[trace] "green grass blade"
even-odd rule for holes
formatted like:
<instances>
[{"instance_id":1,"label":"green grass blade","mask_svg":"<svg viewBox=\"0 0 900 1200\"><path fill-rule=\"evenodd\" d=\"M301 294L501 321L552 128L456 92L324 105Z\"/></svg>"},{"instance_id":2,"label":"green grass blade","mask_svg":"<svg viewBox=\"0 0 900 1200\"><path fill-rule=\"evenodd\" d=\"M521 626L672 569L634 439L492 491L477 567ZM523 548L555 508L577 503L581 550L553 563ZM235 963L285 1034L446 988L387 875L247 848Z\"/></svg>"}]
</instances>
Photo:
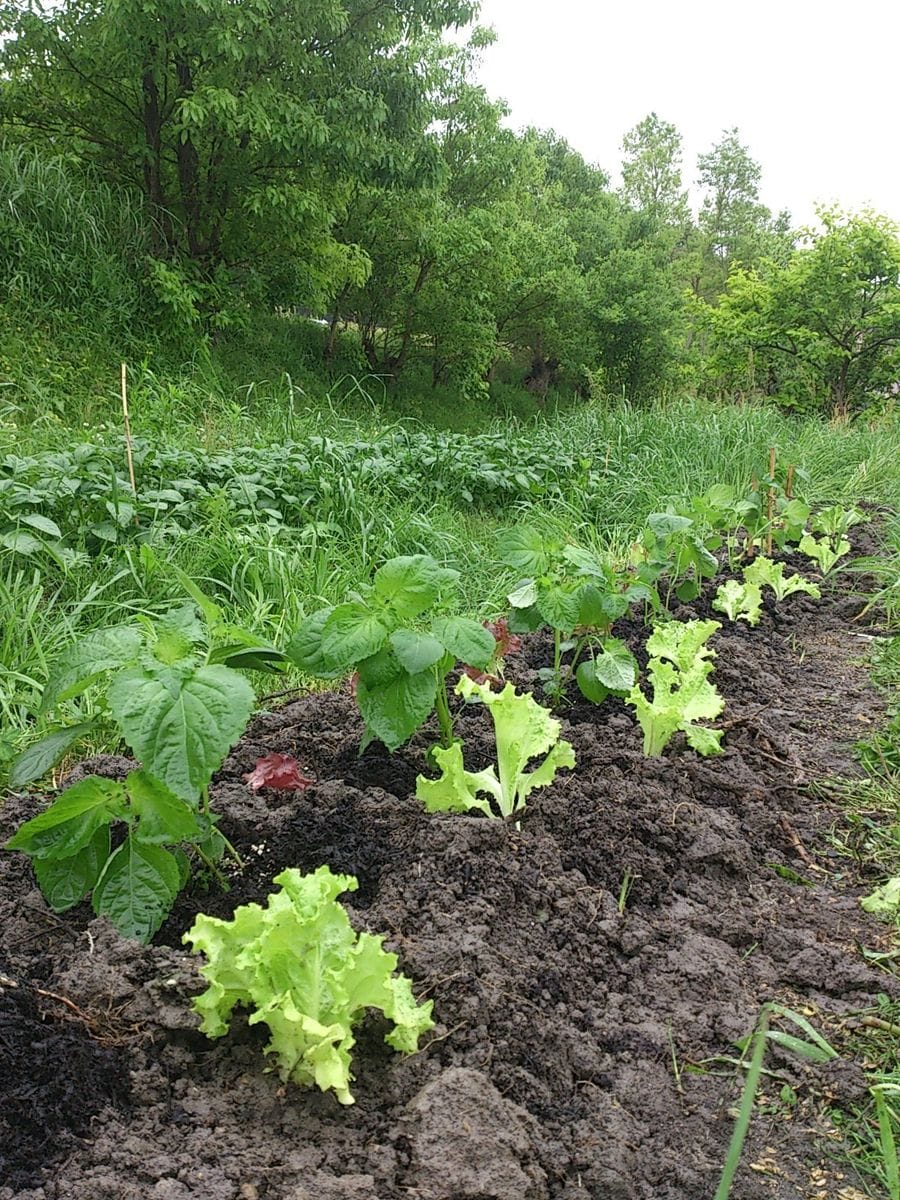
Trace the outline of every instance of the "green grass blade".
<instances>
[{"instance_id":1,"label":"green grass blade","mask_svg":"<svg viewBox=\"0 0 900 1200\"><path fill-rule=\"evenodd\" d=\"M725 1164L715 1196L713 1200L728 1200L749 1128L761 1074L771 1009L769 1005L763 1005L753 1037L753 1049L739 1111L730 1142Z\"/></svg>"}]
</instances>

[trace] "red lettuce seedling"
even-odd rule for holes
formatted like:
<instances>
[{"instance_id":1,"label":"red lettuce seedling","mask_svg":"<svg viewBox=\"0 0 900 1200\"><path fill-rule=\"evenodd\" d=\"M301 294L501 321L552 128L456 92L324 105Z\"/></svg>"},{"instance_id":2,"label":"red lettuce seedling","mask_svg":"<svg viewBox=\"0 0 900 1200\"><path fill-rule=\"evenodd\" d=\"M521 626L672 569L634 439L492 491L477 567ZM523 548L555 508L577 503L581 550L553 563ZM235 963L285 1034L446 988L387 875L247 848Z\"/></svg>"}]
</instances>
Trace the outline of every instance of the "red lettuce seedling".
<instances>
[{"instance_id":1,"label":"red lettuce seedling","mask_svg":"<svg viewBox=\"0 0 900 1200\"><path fill-rule=\"evenodd\" d=\"M280 790L302 790L314 784L314 780L301 774L299 762L291 756L275 752L271 752L256 761L253 771L242 776L253 792L265 787Z\"/></svg>"}]
</instances>

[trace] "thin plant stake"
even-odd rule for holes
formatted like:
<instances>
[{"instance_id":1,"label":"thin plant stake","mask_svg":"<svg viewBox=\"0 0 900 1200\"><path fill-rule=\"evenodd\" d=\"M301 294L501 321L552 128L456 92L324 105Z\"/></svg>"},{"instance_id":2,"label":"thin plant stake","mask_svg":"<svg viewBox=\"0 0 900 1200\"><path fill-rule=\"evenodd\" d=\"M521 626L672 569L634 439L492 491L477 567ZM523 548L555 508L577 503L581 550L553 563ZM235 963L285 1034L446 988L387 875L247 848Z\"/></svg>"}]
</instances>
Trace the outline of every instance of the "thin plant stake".
<instances>
[{"instance_id":1,"label":"thin plant stake","mask_svg":"<svg viewBox=\"0 0 900 1200\"><path fill-rule=\"evenodd\" d=\"M134 496L137 497L136 483L133 463L132 444L127 393L127 363L121 362L121 398L124 422L127 461L131 486Z\"/></svg>"},{"instance_id":2,"label":"thin plant stake","mask_svg":"<svg viewBox=\"0 0 900 1200\"><path fill-rule=\"evenodd\" d=\"M785 489L785 495L788 500L793 499L793 483L795 470L795 466L792 464L788 466Z\"/></svg>"},{"instance_id":3,"label":"thin plant stake","mask_svg":"<svg viewBox=\"0 0 900 1200\"><path fill-rule=\"evenodd\" d=\"M774 483L769 488L767 502L767 521L768 525L767 544L767 554L771 557L773 546L773 538L772 523L774 515L775 492ZM774 481L776 465L776 447L771 447L769 451L769 478Z\"/></svg>"},{"instance_id":4,"label":"thin plant stake","mask_svg":"<svg viewBox=\"0 0 900 1200\"><path fill-rule=\"evenodd\" d=\"M730 1142L725 1164L715 1196L713 1200L729 1200L731 1188L738 1167L751 1120L761 1074L771 1010L768 1004L762 1006L753 1039L753 1049L739 1111Z\"/></svg>"}]
</instances>

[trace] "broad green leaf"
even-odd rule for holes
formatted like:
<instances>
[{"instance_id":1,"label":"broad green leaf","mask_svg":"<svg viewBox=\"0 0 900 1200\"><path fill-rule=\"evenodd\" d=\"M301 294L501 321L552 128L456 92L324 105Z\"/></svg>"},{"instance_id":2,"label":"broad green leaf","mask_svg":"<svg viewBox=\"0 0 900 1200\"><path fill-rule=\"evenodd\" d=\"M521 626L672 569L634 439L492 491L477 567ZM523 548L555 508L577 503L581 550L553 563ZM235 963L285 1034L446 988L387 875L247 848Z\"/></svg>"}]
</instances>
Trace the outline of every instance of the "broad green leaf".
<instances>
[{"instance_id":1,"label":"broad green leaf","mask_svg":"<svg viewBox=\"0 0 900 1200\"><path fill-rule=\"evenodd\" d=\"M479 794L484 793L494 798L499 806L501 795L500 783L492 766L476 773L465 771L462 745L457 742L447 748L436 746L431 751L436 766L441 773L438 779L432 780L420 775L416 781L416 796L430 813L453 811L463 812L475 809L483 812L488 817L494 817L489 800Z\"/></svg>"},{"instance_id":2,"label":"broad green leaf","mask_svg":"<svg viewBox=\"0 0 900 1200\"><path fill-rule=\"evenodd\" d=\"M56 765L71 746L89 733L94 726L94 721L88 721L56 730L34 743L16 757L10 766L8 783L11 790L19 789L40 778Z\"/></svg>"},{"instance_id":3,"label":"broad green leaf","mask_svg":"<svg viewBox=\"0 0 900 1200\"><path fill-rule=\"evenodd\" d=\"M87 634L71 647L50 677L43 693L41 707L43 711L48 711L58 704L79 694L106 671L122 667L135 661L140 653L142 642L140 631L130 626L117 626Z\"/></svg>"},{"instance_id":4,"label":"broad green leaf","mask_svg":"<svg viewBox=\"0 0 900 1200\"><path fill-rule=\"evenodd\" d=\"M539 577L548 570L550 565L550 549L539 532L528 526L521 526L501 533L499 540L499 558L507 566Z\"/></svg>"},{"instance_id":5,"label":"broad green leaf","mask_svg":"<svg viewBox=\"0 0 900 1200\"><path fill-rule=\"evenodd\" d=\"M438 617L433 623L432 629L435 636L457 661L479 668L485 668L492 659L497 644L492 633L475 620L464 617Z\"/></svg>"},{"instance_id":6,"label":"broad green leaf","mask_svg":"<svg viewBox=\"0 0 900 1200\"><path fill-rule=\"evenodd\" d=\"M161 845L172 844L197 837L200 832L196 813L192 807L173 793L160 781L145 771L136 771L129 774L125 782L132 808L139 819L133 835L142 842Z\"/></svg>"},{"instance_id":7,"label":"broad green leaf","mask_svg":"<svg viewBox=\"0 0 900 1200\"><path fill-rule=\"evenodd\" d=\"M72 856L61 859L35 859L34 864L35 875L42 893L53 910L59 912L67 910L80 902L96 885L110 852L110 836L108 824L96 829L90 841Z\"/></svg>"},{"instance_id":8,"label":"broad green leaf","mask_svg":"<svg viewBox=\"0 0 900 1200\"><path fill-rule=\"evenodd\" d=\"M22 825L5 846L10 850L19 850L34 858L57 860L70 857L79 851L91 841L97 829L124 812L125 790L121 784L96 776L89 776L70 787L46 810Z\"/></svg>"},{"instance_id":9,"label":"broad green leaf","mask_svg":"<svg viewBox=\"0 0 900 1200\"><path fill-rule=\"evenodd\" d=\"M374 575L374 586L376 593L385 600L401 620L412 620L433 604L445 588L457 582L459 575L457 571L442 567L428 555L398 556L388 561Z\"/></svg>"},{"instance_id":10,"label":"broad green leaf","mask_svg":"<svg viewBox=\"0 0 900 1200\"><path fill-rule=\"evenodd\" d=\"M575 629L579 622L581 588L566 586L561 584L540 582L538 586L538 597L537 606L542 617L553 629L568 633Z\"/></svg>"},{"instance_id":11,"label":"broad green leaf","mask_svg":"<svg viewBox=\"0 0 900 1200\"><path fill-rule=\"evenodd\" d=\"M653 513L648 516L647 525L657 538L665 539L675 533L682 533L692 528L694 523L691 518L670 513Z\"/></svg>"},{"instance_id":12,"label":"broad green leaf","mask_svg":"<svg viewBox=\"0 0 900 1200\"><path fill-rule=\"evenodd\" d=\"M181 877L178 861L172 854L158 846L138 842L129 836L109 859L99 881L93 891L92 906L97 916L106 916L122 936L147 943L165 920L180 889Z\"/></svg>"},{"instance_id":13,"label":"broad green leaf","mask_svg":"<svg viewBox=\"0 0 900 1200\"><path fill-rule=\"evenodd\" d=\"M638 665L636 660L626 644L618 639L609 638L603 642L601 652L596 655L594 660L596 679L611 691L622 693L629 691L634 685L637 677Z\"/></svg>"},{"instance_id":14,"label":"broad green leaf","mask_svg":"<svg viewBox=\"0 0 900 1200\"><path fill-rule=\"evenodd\" d=\"M380 650L388 637L390 628L384 616L374 612L365 605L355 600L335 607L322 626L322 657L330 670L348 670Z\"/></svg>"},{"instance_id":15,"label":"broad green leaf","mask_svg":"<svg viewBox=\"0 0 900 1200\"><path fill-rule=\"evenodd\" d=\"M600 704L609 696L609 688L600 682L597 675L593 658L580 662L575 672L577 685L583 696L592 703Z\"/></svg>"},{"instance_id":16,"label":"broad green leaf","mask_svg":"<svg viewBox=\"0 0 900 1200\"><path fill-rule=\"evenodd\" d=\"M246 648L239 645L231 645L217 647L208 655L208 663L213 664L219 663L234 669L255 671L265 673L278 674L282 672L289 656L273 647Z\"/></svg>"},{"instance_id":17,"label":"broad green leaf","mask_svg":"<svg viewBox=\"0 0 900 1200\"><path fill-rule=\"evenodd\" d=\"M508 601L513 608L520 609L530 609L536 604L538 592L536 582L532 579L525 579L515 589L508 594Z\"/></svg>"},{"instance_id":18,"label":"broad green leaf","mask_svg":"<svg viewBox=\"0 0 900 1200\"><path fill-rule=\"evenodd\" d=\"M246 678L222 665L203 666L184 673L161 665L152 669L140 666L121 673L108 690L109 706L130 745L147 770L182 799L193 802L245 728L254 705L254 694Z\"/></svg>"},{"instance_id":19,"label":"broad green leaf","mask_svg":"<svg viewBox=\"0 0 900 1200\"><path fill-rule=\"evenodd\" d=\"M534 605L526 608L511 608L508 623L509 632L515 634L523 634L537 631L546 623L537 606Z\"/></svg>"},{"instance_id":20,"label":"broad green leaf","mask_svg":"<svg viewBox=\"0 0 900 1200\"><path fill-rule=\"evenodd\" d=\"M577 625L585 628L607 627L610 621L605 602L607 595L594 584L589 584L582 588L579 597L579 605Z\"/></svg>"},{"instance_id":21,"label":"broad green leaf","mask_svg":"<svg viewBox=\"0 0 900 1200\"><path fill-rule=\"evenodd\" d=\"M288 659L302 670L313 677L325 679L334 678L342 674L342 669L334 670L328 665L323 652L322 641L323 630L326 622L334 610L333 607L326 607L312 614L304 619L285 648Z\"/></svg>"},{"instance_id":22,"label":"broad green leaf","mask_svg":"<svg viewBox=\"0 0 900 1200\"><path fill-rule=\"evenodd\" d=\"M31 513L20 516L17 520L22 524L27 525L50 537L58 540L62 538L62 533L58 525L48 518L39 514Z\"/></svg>"},{"instance_id":23,"label":"broad green leaf","mask_svg":"<svg viewBox=\"0 0 900 1200\"><path fill-rule=\"evenodd\" d=\"M683 726L686 739L691 748L703 756L713 756L723 753L721 745L723 731L693 724Z\"/></svg>"},{"instance_id":24,"label":"broad green leaf","mask_svg":"<svg viewBox=\"0 0 900 1200\"><path fill-rule=\"evenodd\" d=\"M405 674L384 686L369 688L361 679L357 687L357 702L366 725L391 751L403 744L427 719L434 707L437 683L434 672L430 670L416 674Z\"/></svg>"},{"instance_id":25,"label":"broad green leaf","mask_svg":"<svg viewBox=\"0 0 900 1200\"><path fill-rule=\"evenodd\" d=\"M394 652L392 647L388 642L377 653L361 661L358 665L358 679L370 689L383 687L407 673Z\"/></svg>"},{"instance_id":26,"label":"broad green leaf","mask_svg":"<svg viewBox=\"0 0 900 1200\"><path fill-rule=\"evenodd\" d=\"M406 629L399 629L390 635L390 642L397 660L407 673L414 674L424 671L438 663L445 653L445 648L436 637Z\"/></svg>"}]
</instances>

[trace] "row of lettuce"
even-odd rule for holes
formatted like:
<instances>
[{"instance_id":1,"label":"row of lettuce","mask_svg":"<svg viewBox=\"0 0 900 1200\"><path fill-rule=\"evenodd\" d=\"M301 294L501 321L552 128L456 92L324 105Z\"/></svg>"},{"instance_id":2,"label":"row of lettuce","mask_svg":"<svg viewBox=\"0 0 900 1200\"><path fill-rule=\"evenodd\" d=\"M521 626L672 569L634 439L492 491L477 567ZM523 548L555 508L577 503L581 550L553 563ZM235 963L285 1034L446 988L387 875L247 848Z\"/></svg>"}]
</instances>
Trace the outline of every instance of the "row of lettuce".
<instances>
[{"instance_id":1,"label":"row of lettuce","mask_svg":"<svg viewBox=\"0 0 900 1200\"><path fill-rule=\"evenodd\" d=\"M394 752L435 717L436 738L415 794L429 812L479 812L491 819L520 819L531 793L575 765L575 753L554 713L578 690L591 703L618 696L635 713L646 755L661 755L679 730L690 749L705 756L721 753L722 730L703 724L720 716L725 704L713 681L715 620L672 620L672 606L700 598L705 584L724 569L728 576L712 596L712 606L730 620L757 625L763 610L797 591L818 598L819 587L772 556L799 547L825 574L851 549L847 533L864 515L837 506L814 513L774 479L763 479L743 499L721 487L652 515L626 562L616 562L581 545L549 539L524 525L501 536L497 564L518 575L505 615L485 623L457 611L458 572L423 554L391 558L342 602L311 613L281 649L232 624L216 602L182 576L188 600L157 621L146 618L87 634L57 665L42 695L41 723L77 712L77 699L92 689L94 717L53 727L14 761L9 782L18 789L39 780L92 731L94 721L111 720L139 763L122 782L93 775L76 782L13 835L6 848L28 855L47 903L59 913L87 898L125 936L149 941L165 920L181 890L198 870L225 884L225 870L244 866L210 806L210 782L249 722L256 700L246 673L296 668L312 680L350 679L364 727L363 747L376 738ZM356 883L323 867L309 877L286 869L267 905L239 907L230 923L201 915L184 939L205 953L208 990L195 1002L205 1033L221 1037L238 1004L269 1027L281 1077L331 1090L348 1104L353 1023L367 1007L379 1007L395 1024L387 1039L396 1049L413 1050L432 1020L376 936L354 934L335 896ZM467 771L452 689L465 704L483 704L495 728L495 765ZM552 662L538 671L544 703L504 681L504 659L523 650L522 635L543 630L552 643ZM269 755L247 779L251 786L301 787L310 785L286 756ZM643 679L637 657L612 626L624 617L643 622ZM304 1005L311 969L323 987L314 1012Z\"/></svg>"}]
</instances>

